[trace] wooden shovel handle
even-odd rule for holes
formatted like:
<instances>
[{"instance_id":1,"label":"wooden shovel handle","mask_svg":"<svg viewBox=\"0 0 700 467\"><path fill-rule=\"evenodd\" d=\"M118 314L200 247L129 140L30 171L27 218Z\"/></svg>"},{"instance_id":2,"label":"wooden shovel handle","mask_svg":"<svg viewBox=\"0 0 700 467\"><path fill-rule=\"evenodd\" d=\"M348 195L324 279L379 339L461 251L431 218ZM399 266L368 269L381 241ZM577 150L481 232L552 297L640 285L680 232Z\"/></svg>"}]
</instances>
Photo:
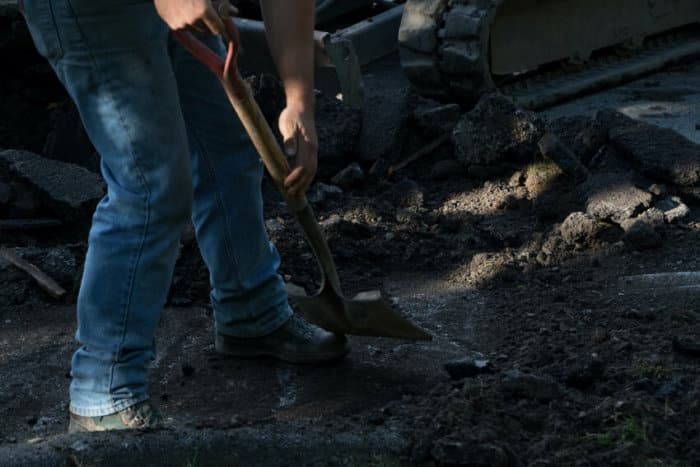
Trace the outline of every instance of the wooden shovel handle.
<instances>
[{"instance_id":1,"label":"wooden shovel handle","mask_svg":"<svg viewBox=\"0 0 700 467\"><path fill-rule=\"evenodd\" d=\"M175 31L174 34L180 43L205 65L220 79L228 98L273 180L293 213L300 213L308 204L305 195L298 197L289 197L284 188L284 181L291 172L289 164L281 149L279 144L253 96L249 86L242 78L237 67L237 57L239 48L237 27L231 18L224 20L230 40L228 46L226 59L222 59L198 40L190 33L186 31Z\"/></svg>"}]
</instances>

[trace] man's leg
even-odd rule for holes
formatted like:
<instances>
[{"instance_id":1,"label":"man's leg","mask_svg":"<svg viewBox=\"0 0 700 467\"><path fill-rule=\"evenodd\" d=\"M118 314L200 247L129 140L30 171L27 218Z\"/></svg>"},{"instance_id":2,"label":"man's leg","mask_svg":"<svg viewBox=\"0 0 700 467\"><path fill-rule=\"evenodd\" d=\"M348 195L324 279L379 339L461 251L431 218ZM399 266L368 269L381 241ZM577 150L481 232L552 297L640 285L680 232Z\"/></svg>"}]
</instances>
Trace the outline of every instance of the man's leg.
<instances>
[{"instance_id":1,"label":"man's leg","mask_svg":"<svg viewBox=\"0 0 700 467\"><path fill-rule=\"evenodd\" d=\"M77 415L91 417L112 414L147 400L147 367L153 356L153 336L171 279L180 235L190 215L192 195L191 170L185 129L177 94L177 89L167 51L167 29L148 0L24 0L26 17L38 48L47 56L78 107L87 132L102 158L100 165L109 190L95 211L78 304L78 330L76 335L81 345L72 361L71 412Z\"/></svg>"},{"instance_id":2,"label":"man's leg","mask_svg":"<svg viewBox=\"0 0 700 467\"><path fill-rule=\"evenodd\" d=\"M278 253L269 240L264 225L261 192L263 165L243 129L217 79L191 55L177 44L172 43L171 52L192 153L194 196L193 219L201 252L209 268L212 288L211 298L214 309L217 333L217 350L234 355L269 355L295 362L314 362L338 358L349 351L344 337L331 334L292 316L284 283L277 271L280 261ZM201 36L208 46L220 53L224 51L219 37Z\"/></svg>"},{"instance_id":3,"label":"man's leg","mask_svg":"<svg viewBox=\"0 0 700 467\"><path fill-rule=\"evenodd\" d=\"M211 295L217 329L221 333L243 337L253 337L268 334L281 326L291 316L284 284L277 272L280 262L278 253L269 240L264 225L261 192L263 166L228 101L216 77L172 38L171 53L191 149L194 187L193 221L201 252L210 271ZM198 39L222 53L221 39L210 35L198 35Z\"/></svg>"}]
</instances>

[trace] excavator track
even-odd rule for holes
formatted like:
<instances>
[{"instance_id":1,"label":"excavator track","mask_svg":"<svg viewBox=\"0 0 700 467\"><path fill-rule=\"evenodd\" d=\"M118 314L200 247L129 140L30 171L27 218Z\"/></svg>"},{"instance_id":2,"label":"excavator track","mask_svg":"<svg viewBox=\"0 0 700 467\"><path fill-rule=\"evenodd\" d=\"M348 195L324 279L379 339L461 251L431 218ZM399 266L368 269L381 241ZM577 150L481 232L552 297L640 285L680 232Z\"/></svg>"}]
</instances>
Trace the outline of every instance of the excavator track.
<instances>
[{"instance_id":1,"label":"excavator track","mask_svg":"<svg viewBox=\"0 0 700 467\"><path fill-rule=\"evenodd\" d=\"M541 52L547 47L539 47L532 57L520 58L517 54L528 55L510 42L519 38L508 36L512 27L518 25L518 6L523 4L523 21L533 22L541 5L525 0L407 0L399 34L400 56L404 72L421 94L441 100L455 101L468 106L476 102L483 93L496 89L512 97L519 105L537 110L586 92L627 81L693 55L700 54L700 7L696 10L692 3L685 3L685 16L694 15L690 20L684 18L676 20L681 26L645 35L633 30L629 35L598 48L584 44L571 56L562 56L562 50ZM667 19L675 12L665 10L658 13L664 22L657 26L674 25L675 18ZM549 7L549 15L566 2L549 2L542 10ZM495 58L492 48L494 44L502 50L513 49ZM592 34L580 41L597 42ZM617 2L618 14L625 5ZM501 74L493 74L493 68L500 68ZM582 4L572 1L573 9ZM590 18L591 24L596 24L596 18ZM521 33L526 34L528 30L525 25Z\"/></svg>"}]
</instances>

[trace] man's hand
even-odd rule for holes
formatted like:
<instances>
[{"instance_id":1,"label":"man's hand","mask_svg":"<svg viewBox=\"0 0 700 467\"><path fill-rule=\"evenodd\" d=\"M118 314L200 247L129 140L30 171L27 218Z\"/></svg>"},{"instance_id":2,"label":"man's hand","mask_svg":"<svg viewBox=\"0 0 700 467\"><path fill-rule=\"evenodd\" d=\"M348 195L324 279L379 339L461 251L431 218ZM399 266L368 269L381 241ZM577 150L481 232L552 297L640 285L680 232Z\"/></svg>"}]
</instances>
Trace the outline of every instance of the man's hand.
<instances>
[{"instance_id":1,"label":"man's hand","mask_svg":"<svg viewBox=\"0 0 700 467\"><path fill-rule=\"evenodd\" d=\"M314 0L260 0L269 47L285 90L287 106L280 116L279 125L287 155L296 157L290 174L283 183L288 197L299 198L304 194L313 181L316 172L318 143L314 119Z\"/></svg>"},{"instance_id":2,"label":"man's hand","mask_svg":"<svg viewBox=\"0 0 700 467\"><path fill-rule=\"evenodd\" d=\"M226 30L222 18L236 14L237 10L230 4L228 0L214 1L210 0L154 0L154 5L159 15L172 30L179 30L189 28L202 32L207 32L220 35L226 39Z\"/></svg>"},{"instance_id":3,"label":"man's hand","mask_svg":"<svg viewBox=\"0 0 700 467\"><path fill-rule=\"evenodd\" d=\"M284 182L284 187L289 197L298 198L305 194L314 179L317 168L317 160L318 142L314 118L313 104L308 105L292 102L288 102L279 119L279 128L283 138L285 154L290 157L294 157L295 162L289 175Z\"/></svg>"}]
</instances>

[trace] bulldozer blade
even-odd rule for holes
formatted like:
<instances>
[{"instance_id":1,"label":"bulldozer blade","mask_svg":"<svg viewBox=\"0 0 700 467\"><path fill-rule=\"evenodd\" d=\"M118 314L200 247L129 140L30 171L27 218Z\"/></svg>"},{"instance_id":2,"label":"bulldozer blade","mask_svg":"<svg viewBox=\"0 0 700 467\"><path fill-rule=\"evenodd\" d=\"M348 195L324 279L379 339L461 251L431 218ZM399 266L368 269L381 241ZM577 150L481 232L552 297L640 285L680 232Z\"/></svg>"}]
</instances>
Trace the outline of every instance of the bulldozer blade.
<instances>
[{"instance_id":1,"label":"bulldozer blade","mask_svg":"<svg viewBox=\"0 0 700 467\"><path fill-rule=\"evenodd\" d=\"M432 336L422 329L400 315L387 300L382 297L380 291L361 292L352 299L345 298L334 290L331 283L326 282L321 290L313 296L305 296L291 295L292 300L299 308L303 316L311 322L329 331L341 334L380 337L390 337L411 340L432 340Z\"/></svg>"}]
</instances>

